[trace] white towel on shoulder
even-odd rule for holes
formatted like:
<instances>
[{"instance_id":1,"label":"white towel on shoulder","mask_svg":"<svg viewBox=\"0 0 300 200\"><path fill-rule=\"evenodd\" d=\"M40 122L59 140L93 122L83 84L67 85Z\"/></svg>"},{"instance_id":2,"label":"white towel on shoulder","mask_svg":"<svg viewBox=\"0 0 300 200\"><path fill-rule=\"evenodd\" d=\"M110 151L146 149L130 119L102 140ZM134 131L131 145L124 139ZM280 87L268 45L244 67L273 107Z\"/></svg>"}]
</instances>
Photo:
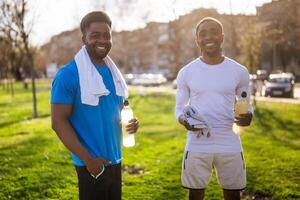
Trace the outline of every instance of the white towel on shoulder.
<instances>
[{"instance_id":1,"label":"white towel on shoulder","mask_svg":"<svg viewBox=\"0 0 300 200\"><path fill-rule=\"evenodd\" d=\"M94 106L98 105L100 96L107 95L110 93L105 86L102 77L97 70L95 66L92 62L89 56L85 46L83 46L77 53L74 58L76 63L79 75L79 80L81 96L81 103ZM119 96L123 96L125 99L128 98L128 91L126 83L121 73L115 64L110 57L106 56L103 60L110 70L111 71L116 90L116 94Z\"/></svg>"}]
</instances>

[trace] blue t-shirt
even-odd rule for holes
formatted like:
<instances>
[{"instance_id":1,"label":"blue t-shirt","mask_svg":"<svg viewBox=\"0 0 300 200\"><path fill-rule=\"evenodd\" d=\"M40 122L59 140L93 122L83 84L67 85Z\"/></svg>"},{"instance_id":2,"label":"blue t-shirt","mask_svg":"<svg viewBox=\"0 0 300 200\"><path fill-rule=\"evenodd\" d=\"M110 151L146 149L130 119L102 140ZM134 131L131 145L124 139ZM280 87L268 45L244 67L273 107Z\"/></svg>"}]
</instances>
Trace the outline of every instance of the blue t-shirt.
<instances>
[{"instance_id":1,"label":"blue t-shirt","mask_svg":"<svg viewBox=\"0 0 300 200\"><path fill-rule=\"evenodd\" d=\"M110 91L109 95L100 97L98 106L92 106L81 103L81 97L78 72L76 64L73 59L69 64L59 70L52 84L51 97L51 103L56 104L65 104L72 105L73 109L69 121L82 145L86 148L93 157L102 157L113 162L112 164L120 163L122 157L120 114L120 110L124 100L123 97L117 96L111 72L106 65L96 66L97 70L101 75L106 88ZM72 154L73 163L77 166L85 166L84 162L76 155Z\"/></svg>"}]
</instances>

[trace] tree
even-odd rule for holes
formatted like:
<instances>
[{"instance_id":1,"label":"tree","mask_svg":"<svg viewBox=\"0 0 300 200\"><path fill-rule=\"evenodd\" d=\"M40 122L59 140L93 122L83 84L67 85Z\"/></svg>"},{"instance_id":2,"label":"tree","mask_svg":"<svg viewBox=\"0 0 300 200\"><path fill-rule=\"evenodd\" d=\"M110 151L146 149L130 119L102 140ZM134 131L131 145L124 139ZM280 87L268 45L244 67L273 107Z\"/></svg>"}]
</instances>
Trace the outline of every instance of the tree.
<instances>
[{"instance_id":1,"label":"tree","mask_svg":"<svg viewBox=\"0 0 300 200\"><path fill-rule=\"evenodd\" d=\"M182 40L180 30L181 32L180 21L177 19L171 22L170 23L170 34L169 47L171 51L172 55L170 58L171 58L174 65L172 69L173 69L172 72L175 76L176 75L180 69L182 64L181 61L181 45Z\"/></svg>"},{"instance_id":2,"label":"tree","mask_svg":"<svg viewBox=\"0 0 300 200\"><path fill-rule=\"evenodd\" d=\"M170 53L171 54L169 57L169 63L172 63L173 65L171 69L171 72L174 77L175 77L180 69L182 64L181 60L182 46L182 42L181 29L182 29L181 25L181 21L179 20L179 16L178 14L175 6L177 2L177 0L172 0L172 11L174 20L169 22L169 40L167 45Z\"/></svg>"},{"instance_id":3,"label":"tree","mask_svg":"<svg viewBox=\"0 0 300 200\"><path fill-rule=\"evenodd\" d=\"M297 34L299 34L298 28L299 26L299 14L300 4L298 0L292 0L288 1L277 1L266 5L261 7L259 11L259 19L264 25L264 33L263 44L265 48L263 50L265 54L267 54L270 61L271 68L270 71L276 69L276 68L284 71L289 70L298 62L300 62L300 51L299 44L297 44ZM297 65L295 70L299 71Z\"/></svg>"},{"instance_id":4,"label":"tree","mask_svg":"<svg viewBox=\"0 0 300 200\"><path fill-rule=\"evenodd\" d=\"M5 79L5 85L7 86L7 90L9 90L11 94L11 96L14 96L14 92L13 81L14 77L13 76L15 70L16 72L16 66L18 62L19 64L19 53L17 49L13 47L13 46L9 39L1 35L0 38L0 66L1 78Z\"/></svg>"},{"instance_id":5,"label":"tree","mask_svg":"<svg viewBox=\"0 0 300 200\"><path fill-rule=\"evenodd\" d=\"M22 57L22 63L26 62L30 68L32 89L33 101L33 110L32 117L35 118L37 117L37 104L36 93L35 80L34 59L34 55L30 48L29 39L30 32L33 25L33 21L31 21L30 27L25 27L25 21L26 15L28 11L28 0L2 0L0 4L0 16L1 20L0 25L0 31L2 36L6 37L11 44L13 49L17 49L21 53Z\"/></svg>"},{"instance_id":6,"label":"tree","mask_svg":"<svg viewBox=\"0 0 300 200\"><path fill-rule=\"evenodd\" d=\"M240 48L242 52L242 63L246 66L247 66L250 73L255 73L257 69L259 69L261 57L261 43L262 37L261 32L262 34L261 28L258 24L253 22L252 20L248 20L247 23L247 31L244 31L244 34L241 40Z\"/></svg>"}]
</instances>

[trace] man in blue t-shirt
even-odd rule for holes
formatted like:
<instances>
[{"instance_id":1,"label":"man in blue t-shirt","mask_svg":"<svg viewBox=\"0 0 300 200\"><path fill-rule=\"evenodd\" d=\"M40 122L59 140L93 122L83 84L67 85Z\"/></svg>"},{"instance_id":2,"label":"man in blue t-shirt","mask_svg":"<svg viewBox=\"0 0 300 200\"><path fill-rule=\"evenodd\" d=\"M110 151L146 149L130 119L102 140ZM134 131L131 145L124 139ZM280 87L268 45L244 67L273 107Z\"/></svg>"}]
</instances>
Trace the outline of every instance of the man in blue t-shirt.
<instances>
[{"instance_id":1,"label":"man in blue t-shirt","mask_svg":"<svg viewBox=\"0 0 300 200\"><path fill-rule=\"evenodd\" d=\"M91 12L83 18L80 25L84 47L93 69L103 82L107 93L96 97L96 105L83 103L83 97L84 89L91 90L85 84L75 58L58 72L53 82L51 93L51 109L52 127L62 142L72 153L72 157L78 177L79 193L80 200L88 199L121 200L121 161L122 157L121 148L121 136L120 113L123 106L124 96L118 94L118 83L116 83L114 73L105 61L112 45L112 38L111 21L105 12ZM138 123L137 119L132 119L125 129L130 133L135 133L138 128ZM91 79L95 77L87 77ZM98 89L98 86L94 88Z\"/></svg>"}]
</instances>

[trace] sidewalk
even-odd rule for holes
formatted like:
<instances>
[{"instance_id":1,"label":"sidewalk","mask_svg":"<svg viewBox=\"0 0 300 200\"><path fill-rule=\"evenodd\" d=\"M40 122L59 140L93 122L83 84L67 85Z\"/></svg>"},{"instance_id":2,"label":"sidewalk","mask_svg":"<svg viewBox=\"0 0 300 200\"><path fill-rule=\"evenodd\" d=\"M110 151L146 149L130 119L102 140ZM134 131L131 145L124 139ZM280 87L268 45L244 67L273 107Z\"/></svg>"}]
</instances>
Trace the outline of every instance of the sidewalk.
<instances>
[{"instance_id":1,"label":"sidewalk","mask_svg":"<svg viewBox=\"0 0 300 200\"><path fill-rule=\"evenodd\" d=\"M166 93L176 94L176 89L173 89L171 85L160 85L162 86L154 87L135 86L130 86L128 87L134 90L139 94L142 95L145 93L151 92ZM300 95L299 97L300 91L300 83L298 83L299 88L296 88L297 91L294 99L286 98L280 98L256 96L256 101L274 102L283 103L300 104ZM252 98L253 100L253 95Z\"/></svg>"}]
</instances>

